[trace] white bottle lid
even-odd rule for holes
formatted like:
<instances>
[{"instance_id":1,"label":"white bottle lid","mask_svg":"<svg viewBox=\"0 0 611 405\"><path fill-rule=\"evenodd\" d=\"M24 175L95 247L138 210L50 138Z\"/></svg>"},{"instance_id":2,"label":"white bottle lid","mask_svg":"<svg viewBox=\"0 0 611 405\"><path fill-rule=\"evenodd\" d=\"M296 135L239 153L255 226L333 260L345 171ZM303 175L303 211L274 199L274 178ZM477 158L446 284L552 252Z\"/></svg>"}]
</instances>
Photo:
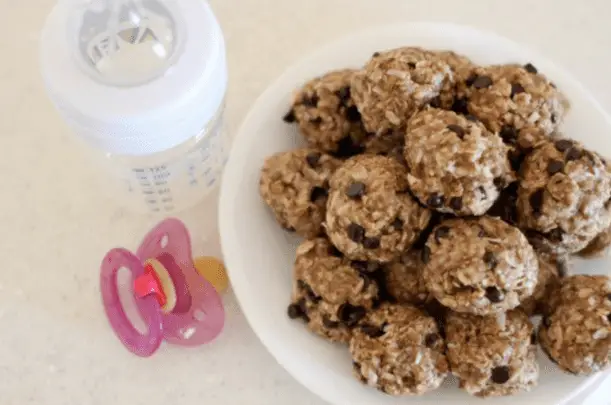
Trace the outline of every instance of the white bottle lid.
<instances>
[{"instance_id":1,"label":"white bottle lid","mask_svg":"<svg viewBox=\"0 0 611 405\"><path fill-rule=\"evenodd\" d=\"M145 155L168 150L199 134L216 114L223 101L227 86L227 73L225 47L221 29L207 2L199 0L66 0L58 3L50 14L42 31L40 52L43 78L50 97L69 125L90 144L109 153L129 155ZM113 18L110 28L97 26L87 21L84 13L93 10L97 22L109 13L103 11L111 4L131 2L139 6L153 4L152 11L139 13L119 27ZM164 64L154 71L145 62L140 70L137 63L154 54L139 51L132 47L147 35L154 39L156 53L162 55L171 52L166 61L152 60L153 64ZM161 32L143 32L141 27L147 24L154 29L155 22L172 21L172 30ZM111 65L103 55L110 40L115 49L130 49L129 53L114 52ZM131 23L138 28L133 30L133 36L125 37ZM130 69L122 69L128 61ZM143 13L146 21L142 24ZM123 36L117 39L120 31Z\"/></svg>"}]
</instances>

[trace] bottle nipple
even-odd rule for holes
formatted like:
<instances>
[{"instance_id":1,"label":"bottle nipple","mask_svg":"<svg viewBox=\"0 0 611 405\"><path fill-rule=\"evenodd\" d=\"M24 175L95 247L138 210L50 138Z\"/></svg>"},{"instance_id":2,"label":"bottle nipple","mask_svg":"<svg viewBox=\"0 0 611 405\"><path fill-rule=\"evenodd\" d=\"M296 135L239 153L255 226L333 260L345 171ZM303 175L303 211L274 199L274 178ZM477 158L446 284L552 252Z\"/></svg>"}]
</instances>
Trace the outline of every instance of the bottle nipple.
<instances>
[{"instance_id":1,"label":"bottle nipple","mask_svg":"<svg viewBox=\"0 0 611 405\"><path fill-rule=\"evenodd\" d=\"M83 68L96 80L105 84L116 86L135 86L144 84L164 75L179 55L179 45L182 40L179 28L179 16L172 1L162 0L86 0L74 13L73 29L76 29L76 56Z\"/></svg>"}]
</instances>

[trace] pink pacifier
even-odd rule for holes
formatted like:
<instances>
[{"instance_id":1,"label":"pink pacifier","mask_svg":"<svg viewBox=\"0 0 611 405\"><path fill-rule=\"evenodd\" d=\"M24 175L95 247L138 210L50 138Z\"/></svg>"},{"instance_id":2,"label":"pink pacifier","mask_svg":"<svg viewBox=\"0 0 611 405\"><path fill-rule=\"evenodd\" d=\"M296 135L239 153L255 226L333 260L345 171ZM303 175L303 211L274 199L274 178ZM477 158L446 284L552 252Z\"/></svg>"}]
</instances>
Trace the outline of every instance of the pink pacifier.
<instances>
[{"instance_id":1,"label":"pink pacifier","mask_svg":"<svg viewBox=\"0 0 611 405\"><path fill-rule=\"evenodd\" d=\"M163 221L148 233L135 254L123 248L116 248L108 252L102 262L100 279L103 304L110 324L121 341L132 353L144 357L152 355L159 347L163 339L172 344L187 346L197 346L205 344L216 338L223 329L225 316L221 298L213 286L201 275L197 272L192 259L191 241L185 225L179 220L171 218ZM131 273L133 282L131 291L141 318L148 329L146 333L140 333L128 318L119 296L118 273L121 268L127 268Z\"/></svg>"}]
</instances>

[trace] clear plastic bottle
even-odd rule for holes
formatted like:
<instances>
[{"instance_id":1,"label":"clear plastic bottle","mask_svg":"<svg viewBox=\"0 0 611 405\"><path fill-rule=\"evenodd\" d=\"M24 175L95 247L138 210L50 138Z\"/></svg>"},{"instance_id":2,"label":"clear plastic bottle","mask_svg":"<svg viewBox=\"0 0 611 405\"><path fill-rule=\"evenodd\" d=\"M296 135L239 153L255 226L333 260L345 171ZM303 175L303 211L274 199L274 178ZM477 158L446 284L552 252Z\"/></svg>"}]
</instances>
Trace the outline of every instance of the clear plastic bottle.
<instances>
[{"instance_id":1,"label":"clear plastic bottle","mask_svg":"<svg viewBox=\"0 0 611 405\"><path fill-rule=\"evenodd\" d=\"M217 187L228 152L228 141L223 125L223 112L227 81L225 46L221 29L207 2L200 0L60 0L47 19L41 38L41 59L42 73L48 93L60 113L79 138L87 143L101 164L110 193L135 210L146 212L172 213L194 205Z\"/></svg>"}]
</instances>

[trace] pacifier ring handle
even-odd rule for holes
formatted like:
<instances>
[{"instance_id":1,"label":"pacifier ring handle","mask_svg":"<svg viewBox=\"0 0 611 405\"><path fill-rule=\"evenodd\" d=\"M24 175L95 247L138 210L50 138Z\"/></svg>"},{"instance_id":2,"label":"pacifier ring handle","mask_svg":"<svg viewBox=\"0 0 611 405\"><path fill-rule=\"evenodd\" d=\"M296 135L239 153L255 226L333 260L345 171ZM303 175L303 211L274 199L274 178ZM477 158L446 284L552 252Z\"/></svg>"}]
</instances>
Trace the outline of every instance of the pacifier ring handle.
<instances>
[{"instance_id":1,"label":"pacifier ring handle","mask_svg":"<svg viewBox=\"0 0 611 405\"><path fill-rule=\"evenodd\" d=\"M134 296L137 308L148 330L145 334L141 334L132 324L128 318L119 297L118 273L121 268L127 268L131 273L133 281L145 274L144 268L140 260L130 252L121 248L117 248L108 252L102 261L100 279L102 298L107 317L115 333L124 345L133 353L142 357L151 356L159 347L163 338L161 309L156 297L152 295L141 297Z\"/></svg>"}]
</instances>

